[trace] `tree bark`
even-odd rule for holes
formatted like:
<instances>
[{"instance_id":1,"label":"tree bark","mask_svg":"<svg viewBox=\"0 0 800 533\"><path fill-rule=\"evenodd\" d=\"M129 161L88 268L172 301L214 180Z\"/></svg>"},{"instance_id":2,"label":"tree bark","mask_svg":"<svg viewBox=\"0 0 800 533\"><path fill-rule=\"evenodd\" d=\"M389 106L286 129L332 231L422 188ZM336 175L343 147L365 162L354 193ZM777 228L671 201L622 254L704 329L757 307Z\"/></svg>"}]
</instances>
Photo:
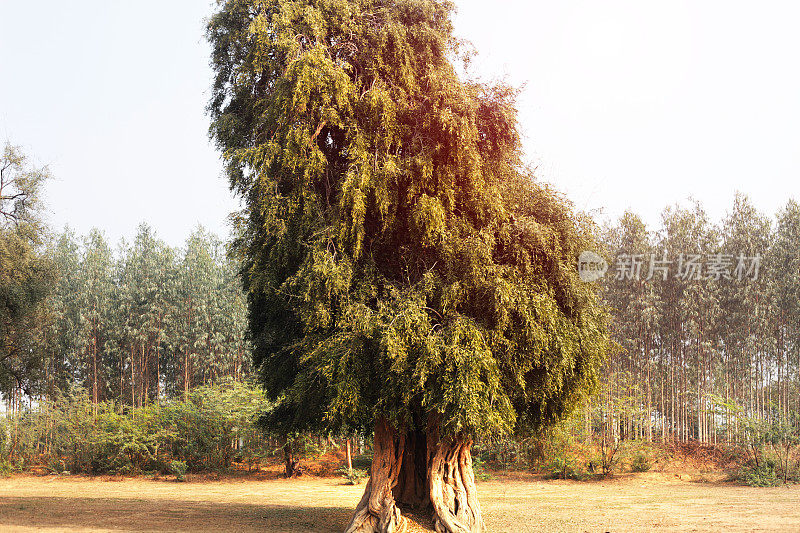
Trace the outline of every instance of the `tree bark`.
<instances>
[{"instance_id":1,"label":"tree bark","mask_svg":"<svg viewBox=\"0 0 800 533\"><path fill-rule=\"evenodd\" d=\"M433 505L435 530L440 533L481 533L486 530L477 496L477 491L474 480L471 452L472 440L467 437L454 437L440 440L438 432L438 424L428 429L428 481L431 501Z\"/></svg>"},{"instance_id":2,"label":"tree bark","mask_svg":"<svg viewBox=\"0 0 800 533\"><path fill-rule=\"evenodd\" d=\"M346 461L348 470L348 474L352 474L352 466L351 447L351 443L349 435L346 440Z\"/></svg>"},{"instance_id":3,"label":"tree bark","mask_svg":"<svg viewBox=\"0 0 800 533\"><path fill-rule=\"evenodd\" d=\"M302 471L298 466L298 460L294 453L291 442L287 439L283 447L284 455L284 462L285 468L284 477L289 478L302 475Z\"/></svg>"},{"instance_id":4,"label":"tree bark","mask_svg":"<svg viewBox=\"0 0 800 533\"><path fill-rule=\"evenodd\" d=\"M369 482L345 533L401 533L407 530L407 521L400 510L412 510L432 513L435 530L440 533L481 533L485 531L472 470L471 439L461 436L440 438L437 418L431 417L427 428L408 431L392 427L384 418L376 421L374 441L374 455Z\"/></svg>"}]
</instances>

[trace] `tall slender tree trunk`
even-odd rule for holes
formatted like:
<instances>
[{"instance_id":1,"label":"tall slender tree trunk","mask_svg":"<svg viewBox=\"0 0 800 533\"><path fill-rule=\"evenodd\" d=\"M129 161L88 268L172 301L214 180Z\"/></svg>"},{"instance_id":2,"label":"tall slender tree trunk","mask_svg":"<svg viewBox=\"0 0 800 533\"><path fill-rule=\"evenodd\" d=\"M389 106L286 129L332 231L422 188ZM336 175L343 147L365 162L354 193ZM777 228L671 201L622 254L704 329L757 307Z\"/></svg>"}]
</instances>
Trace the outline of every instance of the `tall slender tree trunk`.
<instances>
[{"instance_id":1,"label":"tall slender tree trunk","mask_svg":"<svg viewBox=\"0 0 800 533\"><path fill-rule=\"evenodd\" d=\"M647 359L646 366L646 394L647 398L646 413L647 419L646 423L647 431L647 441L651 443L653 439L652 414L652 401L651 380L650 357L650 351L651 349L649 339L646 345L646 355Z\"/></svg>"},{"instance_id":2,"label":"tall slender tree trunk","mask_svg":"<svg viewBox=\"0 0 800 533\"><path fill-rule=\"evenodd\" d=\"M384 418L376 421L374 439L374 455L369 482L345 533L383 533L404 532L408 526L402 514L401 509L411 509L432 512L435 531L442 533L477 533L485 531L472 470L471 439L461 436L440 438L437 417L430 416L427 428L408 431L392 427Z\"/></svg>"},{"instance_id":3,"label":"tall slender tree trunk","mask_svg":"<svg viewBox=\"0 0 800 533\"><path fill-rule=\"evenodd\" d=\"M141 344L140 372L141 376L140 381L140 400L139 405L142 406L146 405L147 397L149 393L149 376L148 369L149 363L147 354L145 344Z\"/></svg>"},{"instance_id":4,"label":"tall slender tree trunk","mask_svg":"<svg viewBox=\"0 0 800 533\"><path fill-rule=\"evenodd\" d=\"M93 373L93 394L92 398L93 408L93 415L96 419L98 410L99 396L98 377L96 341L96 335L93 339L92 355Z\"/></svg>"},{"instance_id":5,"label":"tall slender tree trunk","mask_svg":"<svg viewBox=\"0 0 800 533\"><path fill-rule=\"evenodd\" d=\"M136 406L135 375L134 361L135 359L135 348L132 343L131 348L130 356L131 366L131 391L132 407L135 408Z\"/></svg>"},{"instance_id":6,"label":"tall slender tree trunk","mask_svg":"<svg viewBox=\"0 0 800 533\"><path fill-rule=\"evenodd\" d=\"M184 389L184 401L188 401L189 389L189 354L187 349L184 354L184 377L183 381Z\"/></svg>"},{"instance_id":7,"label":"tall slender tree trunk","mask_svg":"<svg viewBox=\"0 0 800 533\"><path fill-rule=\"evenodd\" d=\"M351 438L348 436L346 440L346 461L348 470L348 474L352 474L352 463L351 442Z\"/></svg>"},{"instance_id":8,"label":"tall slender tree trunk","mask_svg":"<svg viewBox=\"0 0 800 533\"><path fill-rule=\"evenodd\" d=\"M703 444L704 439L702 419L703 415L702 402L702 361L698 360L697 383L697 405L696 412L697 430L696 437L699 442Z\"/></svg>"},{"instance_id":9,"label":"tall slender tree trunk","mask_svg":"<svg viewBox=\"0 0 800 533\"><path fill-rule=\"evenodd\" d=\"M659 366L660 396L659 400L660 404L661 437L660 442L663 444L666 440L666 423L665 402L664 393L665 395L664 379L663 350L660 348L659 360L660 360Z\"/></svg>"},{"instance_id":10,"label":"tall slender tree trunk","mask_svg":"<svg viewBox=\"0 0 800 533\"><path fill-rule=\"evenodd\" d=\"M160 404L160 360L159 349L157 345L155 349L156 363L156 368L155 391L155 399L157 404Z\"/></svg>"},{"instance_id":11,"label":"tall slender tree trunk","mask_svg":"<svg viewBox=\"0 0 800 533\"><path fill-rule=\"evenodd\" d=\"M93 417L96 418L98 413L99 393L98 378L97 355L97 325L93 320L92 325L92 342L91 346L92 360L92 399Z\"/></svg>"},{"instance_id":12,"label":"tall slender tree trunk","mask_svg":"<svg viewBox=\"0 0 800 533\"><path fill-rule=\"evenodd\" d=\"M124 353L121 348L119 351L119 408L121 413L124 403L124 363Z\"/></svg>"},{"instance_id":13,"label":"tall slender tree trunk","mask_svg":"<svg viewBox=\"0 0 800 533\"><path fill-rule=\"evenodd\" d=\"M670 412L670 434L672 442L674 443L675 439L676 415L675 395L676 387L675 383L674 346L673 349L670 360L671 364L670 365L670 403L671 407Z\"/></svg>"}]
</instances>

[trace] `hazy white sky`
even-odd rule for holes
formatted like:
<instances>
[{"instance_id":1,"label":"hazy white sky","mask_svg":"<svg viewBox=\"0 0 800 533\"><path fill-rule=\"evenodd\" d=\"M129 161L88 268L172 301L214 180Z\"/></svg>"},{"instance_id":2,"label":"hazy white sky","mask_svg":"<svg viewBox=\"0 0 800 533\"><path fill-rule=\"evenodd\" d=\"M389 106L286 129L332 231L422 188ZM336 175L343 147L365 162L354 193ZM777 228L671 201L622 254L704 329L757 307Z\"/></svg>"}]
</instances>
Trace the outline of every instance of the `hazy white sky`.
<instances>
[{"instance_id":1,"label":"hazy white sky","mask_svg":"<svg viewBox=\"0 0 800 533\"><path fill-rule=\"evenodd\" d=\"M604 217L616 217L629 207L655 225L664 206L692 196L702 201L713 218L722 218L737 189L749 195L758 207L772 214L791 197L800 198L800 74L798 67L800 4L793 2L678 1L487 1L458 0L457 34L472 41L479 53L476 69L486 79L500 77L525 88L520 103L520 120L529 159L539 167L538 176L560 188L582 209L602 211ZM208 120L204 113L211 77L202 23L212 8L208 1L50 1L0 0L0 139L20 144L40 162L49 164L56 178L47 191L54 226L69 224L81 234L97 225L114 241L133 234L137 223L147 220L170 244L179 245L198 222L221 234L226 234L225 216L236 206L226 188L217 154L206 138Z\"/></svg>"}]
</instances>

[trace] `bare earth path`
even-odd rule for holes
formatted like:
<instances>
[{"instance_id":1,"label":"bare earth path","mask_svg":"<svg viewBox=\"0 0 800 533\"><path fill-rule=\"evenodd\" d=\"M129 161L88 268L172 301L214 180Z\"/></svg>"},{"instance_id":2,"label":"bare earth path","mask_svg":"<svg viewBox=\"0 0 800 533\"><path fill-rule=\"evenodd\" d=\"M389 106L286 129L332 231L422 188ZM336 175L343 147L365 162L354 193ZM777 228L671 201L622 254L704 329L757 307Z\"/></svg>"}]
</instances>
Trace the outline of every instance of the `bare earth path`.
<instances>
[{"instance_id":1,"label":"bare earth path","mask_svg":"<svg viewBox=\"0 0 800 533\"><path fill-rule=\"evenodd\" d=\"M363 486L345 486L335 479L314 479L255 481L235 480L180 483L139 479L107 481L77 477L45 477L20 476L0 480L0 531L210 531L341 532L362 492ZM549 482L500 479L478 484L488 530L499 532L541 531L800 531L800 487L761 489L722 484L693 483L650 474L602 482Z\"/></svg>"}]
</instances>

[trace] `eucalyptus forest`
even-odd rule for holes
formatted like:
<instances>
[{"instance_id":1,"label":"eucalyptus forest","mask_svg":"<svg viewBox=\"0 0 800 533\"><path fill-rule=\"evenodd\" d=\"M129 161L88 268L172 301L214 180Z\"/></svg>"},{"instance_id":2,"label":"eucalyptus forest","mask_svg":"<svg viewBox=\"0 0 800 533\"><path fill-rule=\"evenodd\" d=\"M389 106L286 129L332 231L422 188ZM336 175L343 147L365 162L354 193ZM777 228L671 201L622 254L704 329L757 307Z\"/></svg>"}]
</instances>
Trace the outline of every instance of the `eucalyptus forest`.
<instances>
[{"instance_id":1,"label":"eucalyptus forest","mask_svg":"<svg viewBox=\"0 0 800 533\"><path fill-rule=\"evenodd\" d=\"M782 420L795 425L800 401L800 311L794 297L800 289L800 207L792 200L774 218L759 212L741 195L722 222L710 221L700 206L665 208L662 228L651 229L633 212L598 230L611 267L599 284L610 314L612 337L616 345L604 362L595 393L586 395L574 416L583 420L589 432L599 432L603 424L619 438L661 442L694 440L711 444L744 439L745 419ZM48 263L47 293L28 328L34 361L19 357L7 347L3 359L3 396L10 416L79 386L93 406L106 402L129 407L185 398L196 387L232 380L246 383L253 379L252 350L247 337L247 305L237 276L238 265L221 240L199 227L187 240L184 248L174 250L159 240L153 229L142 223L133 242L110 246L99 229L82 238L69 229L50 236L41 250ZM664 280L659 275L647 280L650 256L662 257L665 250L695 252L707 257L718 253L762 255L759 279L682 280L673 275ZM610 260L624 253L643 257L639 279L623 279ZM7 331L4 347L18 341Z\"/></svg>"},{"instance_id":2,"label":"eucalyptus forest","mask_svg":"<svg viewBox=\"0 0 800 533\"><path fill-rule=\"evenodd\" d=\"M37 327L35 348L41 355L41 366L33 381L12 382L6 396L19 403L24 396L52 398L76 385L85 388L93 405L111 401L119 404L140 407L167 398L185 397L196 386L213 384L227 378L243 382L250 373L250 352L246 338L246 305L237 280L237 265L226 255L224 243L199 227L187 240L184 249L172 249L159 239L152 228L142 223L132 243L121 242L114 250L98 229L81 238L68 229L52 238L43 252L50 258L55 280L45 301Z\"/></svg>"}]
</instances>

